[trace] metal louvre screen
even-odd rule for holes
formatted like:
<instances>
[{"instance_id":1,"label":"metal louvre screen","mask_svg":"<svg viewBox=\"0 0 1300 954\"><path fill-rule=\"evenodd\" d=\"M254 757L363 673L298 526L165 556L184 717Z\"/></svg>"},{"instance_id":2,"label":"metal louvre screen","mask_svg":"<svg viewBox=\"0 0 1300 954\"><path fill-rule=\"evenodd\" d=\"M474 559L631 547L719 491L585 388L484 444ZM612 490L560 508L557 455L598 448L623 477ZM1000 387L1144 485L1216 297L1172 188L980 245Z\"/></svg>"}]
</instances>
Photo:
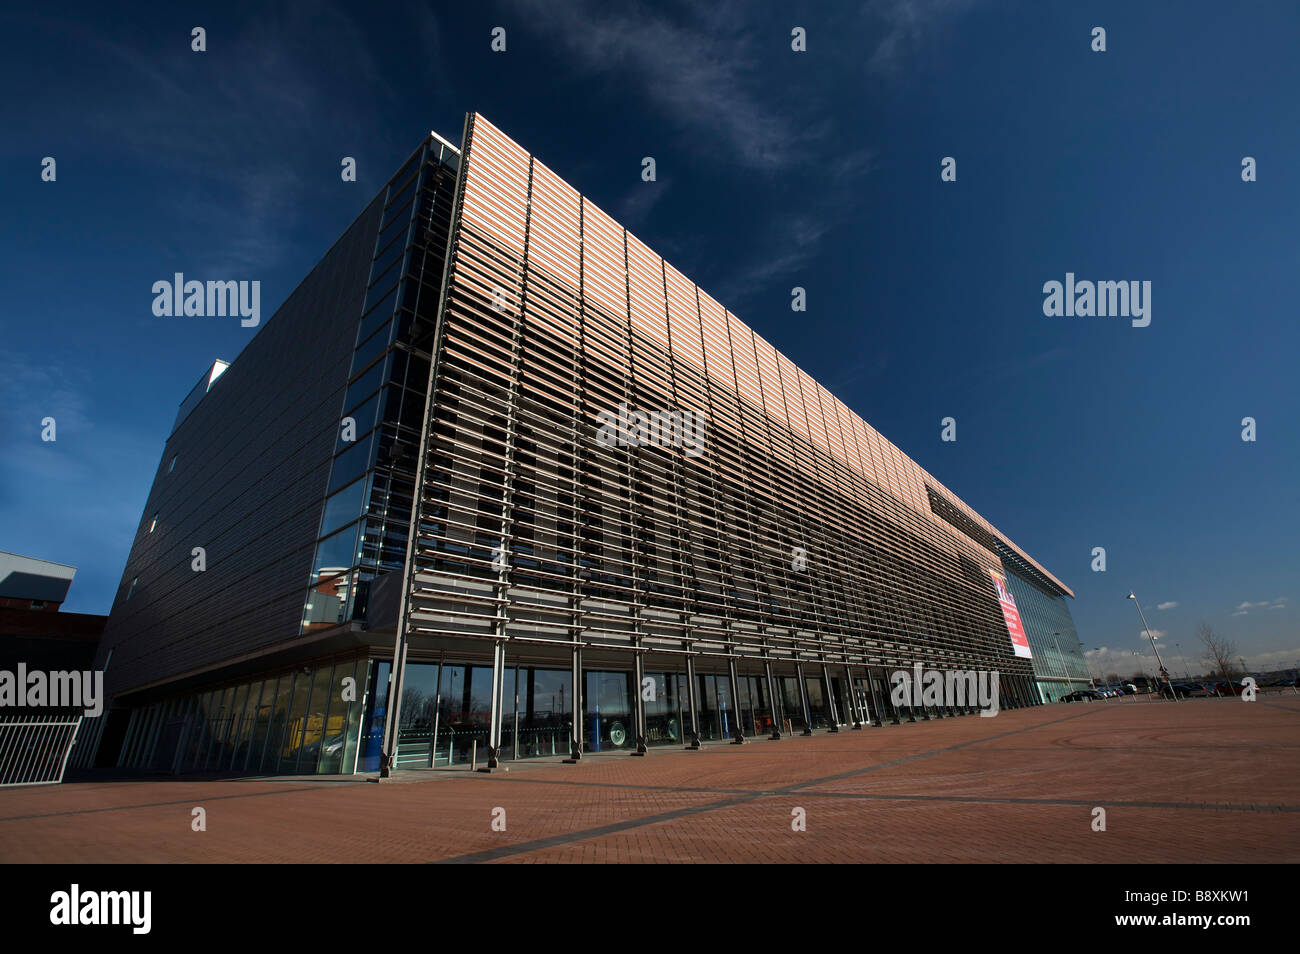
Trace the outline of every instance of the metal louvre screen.
<instances>
[{"instance_id":1,"label":"metal louvre screen","mask_svg":"<svg viewBox=\"0 0 1300 954\"><path fill-rule=\"evenodd\" d=\"M575 644L616 656L641 651L860 665L935 665L1030 674L1029 663L1013 657L989 573L1001 568L997 557L932 512L926 486L938 483L761 337L482 117L469 119L435 365L405 622L416 646L455 645L467 653L506 638L526 653L566 655Z\"/></svg>"}]
</instances>

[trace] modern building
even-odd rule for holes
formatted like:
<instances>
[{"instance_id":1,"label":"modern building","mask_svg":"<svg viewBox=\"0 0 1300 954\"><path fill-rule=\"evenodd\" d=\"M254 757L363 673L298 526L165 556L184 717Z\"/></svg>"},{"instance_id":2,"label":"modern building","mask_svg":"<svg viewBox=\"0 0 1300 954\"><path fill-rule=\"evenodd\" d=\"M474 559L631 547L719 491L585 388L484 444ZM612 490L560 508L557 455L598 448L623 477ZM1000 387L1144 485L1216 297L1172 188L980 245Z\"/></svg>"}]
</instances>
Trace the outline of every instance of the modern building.
<instances>
[{"instance_id":1,"label":"modern building","mask_svg":"<svg viewBox=\"0 0 1300 954\"><path fill-rule=\"evenodd\" d=\"M76 573L76 567L0 551L0 786L60 782L82 722L84 709L65 704L56 687L67 688L76 675L91 672L107 617L101 615L60 612ZM29 699L28 689L34 689L38 679L41 692Z\"/></svg>"},{"instance_id":2,"label":"modern building","mask_svg":"<svg viewBox=\"0 0 1300 954\"><path fill-rule=\"evenodd\" d=\"M126 722L119 765L173 771L344 773L460 763L476 748L483 761L696 744L964 715L971 707L894 705L888 678L898 668L997 670L1004 707L1040 704L1034 665L1005 579L1021 579L1057 613L1070 590L744 323L480 115L467 116L460 149L432 133L229 367L204 377L167 441L102 645L117 718Z\"/></svg>"},{"instance_id":3,"label":"modern building","mask_svg":"<svg viewBox=\"0 0 1300 954\"><path fill-rule=\"evenodd\" d=\"M0 609L14 609L55 613L65 601L76 571L76 567L0 551Z\"/></svg>"},{"instance_id":4,"label":"modern building","mask_svg":"<svg viewBox=\"0 0 1300 954\"><path fill-rule=\"evenodd\" d=\"M19 662L34 670L55 671L92 669L97 645L107 618L101 615L60 612L76 573L76 567L0 551L0 669L12 671Z\"/></svg>"}]
</instances>

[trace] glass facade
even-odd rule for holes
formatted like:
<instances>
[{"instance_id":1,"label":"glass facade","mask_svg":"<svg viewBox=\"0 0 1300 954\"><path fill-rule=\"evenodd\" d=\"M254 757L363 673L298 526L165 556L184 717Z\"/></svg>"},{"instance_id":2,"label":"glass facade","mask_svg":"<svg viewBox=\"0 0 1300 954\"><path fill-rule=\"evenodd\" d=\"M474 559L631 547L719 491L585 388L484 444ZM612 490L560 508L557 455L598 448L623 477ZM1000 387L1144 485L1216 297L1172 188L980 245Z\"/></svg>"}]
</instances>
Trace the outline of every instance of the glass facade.
<instances>
[{"instance_id":1,"label":"glass facade","mask_svg":"<svg viewBox=\"0 0 1300 954\"><path fill-rule=\"evenodd\" d=\"M459 154L450 147L432 138L414 154L388 185L348 384L340 414L340 427L301 626L304 633L327 629L347 620L365 620L369 587L377 574L401 569L405 558L415 471L415 448L419 446L429 379L429 350L442 275Z\"/></svg>"},{"instance_id":2,"label":"glass facade","mask_svg":"<svg viewBox=\"0 0 1300 954\"><path fill-rule=\"evenodd\" d=\"M1053 593L1046 587L1008 568L1007 579L1031 646L1034 675L1045 702L1054 702L1070 692L1091 685L1092 677L1064 595L1060 592Z\"/></svg>"},{"instance_id":3,"label":"glass facade","mask_svg":"<svg viewBox=\"0 0 1300 954\"><path fill-rule=\"evenodd\" d=\"M367 659L348 659L168 699L153 706L135 710L119 763L123 767L168 772L204 772L241 775L276 774L347 774L354 771L365 703L366 675L370 665Z\"/></svg>"}]
</instances>

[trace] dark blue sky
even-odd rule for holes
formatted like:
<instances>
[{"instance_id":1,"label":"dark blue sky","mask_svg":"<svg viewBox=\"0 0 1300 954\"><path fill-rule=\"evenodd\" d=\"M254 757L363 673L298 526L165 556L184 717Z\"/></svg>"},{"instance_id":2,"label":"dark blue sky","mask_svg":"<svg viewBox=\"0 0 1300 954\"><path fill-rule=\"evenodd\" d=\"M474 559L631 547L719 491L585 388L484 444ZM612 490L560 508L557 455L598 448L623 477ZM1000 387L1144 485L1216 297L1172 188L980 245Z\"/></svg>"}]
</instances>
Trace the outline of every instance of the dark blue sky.
<instances>
[{"instance_id":1,"label":"dark blue sky","mask_svg":"<svg viewBox=\"0 0 1300 954\"><path fill-rule=\"evenodd\" d=\"M234 359L253 332L234 319L154 318L151 285L173 273L261 281L265 321L431 128L458 142L465 111L479 110L754 327L1075 590L1073 614L1086 647L1108 647L1097 667L1141 648L1139 616L1124 594L1135 587L1153 627L1193 657L1199 620L1234 638L1253 669L1300 658L1296 542L1300 536L1297 353L1300 181L1300 9L1293 3L1100 3L885 0L860 4L791 3L653 4L510 0L497 3L408 5L297 3L109 13L99 5L1 15L3 231L0 373L0 548L80 567L66 610L107 613L175 410L212 358ZM1042 285L1069 272L1081 279L1151 281L1153 321L1044 317ZM284 371L311 375L310 341ZM808 289L808 313L790 312L793 285ZM358 159L359 182L340 181L341 157ZM656 157L658 182L641 182L641 157ZM40 419L56 417L58 442L40 441ZM207 53L190 51L191 27L207 29ZM1241 181L1241 157L1257 158L1258 182ZM807 28L807 53L790 51L792 27ZM939 181L943 156L956 157L957 182ZM42 157L57 159L57 182L40 181ZM957 442L939 440L944 416L957 418ZM1107 29L1107 52L1090 50L1093 26ZM1244 416L1258 420L1258 441L1240 440ZM490 51L495 26L506 28L507 52ZM1090 570L1096 546L1106 547L1107 572Z\"/></svg>"}]
</instances>

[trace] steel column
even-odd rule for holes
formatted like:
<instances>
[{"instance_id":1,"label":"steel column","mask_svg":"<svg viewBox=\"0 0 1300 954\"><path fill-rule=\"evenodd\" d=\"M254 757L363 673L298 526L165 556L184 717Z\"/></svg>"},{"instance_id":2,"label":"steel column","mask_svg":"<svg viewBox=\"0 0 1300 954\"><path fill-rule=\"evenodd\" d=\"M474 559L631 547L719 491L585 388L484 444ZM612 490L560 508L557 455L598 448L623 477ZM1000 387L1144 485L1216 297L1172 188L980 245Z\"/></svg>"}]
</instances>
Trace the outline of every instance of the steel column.
<instances>
[{"instance_id":1,"label":"steel column","mask_svg":"<svg viewBox=\"0 0 1300 954\"><path fill-rule=\"evenodd\" d=\"M502 699L504 675L504 643L500 640L494 641L489 734L486 766L478 771L487 772L498 767L500 743L502 711Z\"/></svg>"},{"instance_id":2,"label":"steel column","mask_svg":"<svg viewBox=\"0 0 1300 954\"><path fill-rule=\"evenodd\" d=\"M803 665L802 661L796 661L797 680L799 689L801 706L805 727L801 735L806 736L814 735L811 723L811 713L807 695Z\"/></svg>"},{"instance_id":3,"label":"steel column","mask_svg":"<svg viewBox=\"0 0 1300 954\"><path fill-rule=\"evenodd\" d=\"M839 721L838 712L829 665L823 663L823 680L825 695L827 703L827 711L830 724L829 733L839 733Z\"/></svg>"},{"instance_id":4,"label":"steel column","mask_svg":"<svg viewBox=\"0 0 1300 954\"><path fill-rule=\"evenodd\" d=\"M735 717L732 744L744 744L743 721L743 714L740 707L738 674L736 661L734 655L728 655L728 671L732 705Z\"/></svg>"},{"instance_id":5,"label":"steel column","mask_svg":"<svg viewBox=\"0 0 1300 954\"><path fill-rule=\"evenodd\" d=\"M773 722L773 728L770 740L778 740L782 739L781 726L781 712L778 708L778 698L777 687L770 660L764 660L764 666L770 700L771 717Z\"/></svg>"},{"instance_id":6,"label":"steel column","mask_svg":"<svg viewBox=\"0 0 1300 954\"><path fill-rule=\"evenodd\" d=\"M581 760L583 752L583 710L582 687L583 678L582 667L582 651L580 646L573 646L571 656L571 699L572 727L570 756L563 761L567 764L576 764Z\"/></svg>"},{"instance_id":7,"label":"steel column","mask_svg":"<svg viewBox=\"0 0 1300 954\"><path fill-rule=\"evenodd\" d=\"M690 730L689 743L686 747L693 750L698 750L700 746L698 715L697 683L694 659L694 655L687 655L686 662L688 693L688 701L690 712Z\"/></svg>"},{"instance_id":8,"label":"steel column","mask_svg":"<svg viewBox=\"0 0 1300 954\"><path fill-rule=\"evenodd\" d=\"M643 653L638 646L634 654L634 693L633 708L635 741L636 745L635 749L631 754L635 756L645 756L647 751L646 740L646 718L643 694L644 674L644 666Z\"/></svg>"}]
</instances>

